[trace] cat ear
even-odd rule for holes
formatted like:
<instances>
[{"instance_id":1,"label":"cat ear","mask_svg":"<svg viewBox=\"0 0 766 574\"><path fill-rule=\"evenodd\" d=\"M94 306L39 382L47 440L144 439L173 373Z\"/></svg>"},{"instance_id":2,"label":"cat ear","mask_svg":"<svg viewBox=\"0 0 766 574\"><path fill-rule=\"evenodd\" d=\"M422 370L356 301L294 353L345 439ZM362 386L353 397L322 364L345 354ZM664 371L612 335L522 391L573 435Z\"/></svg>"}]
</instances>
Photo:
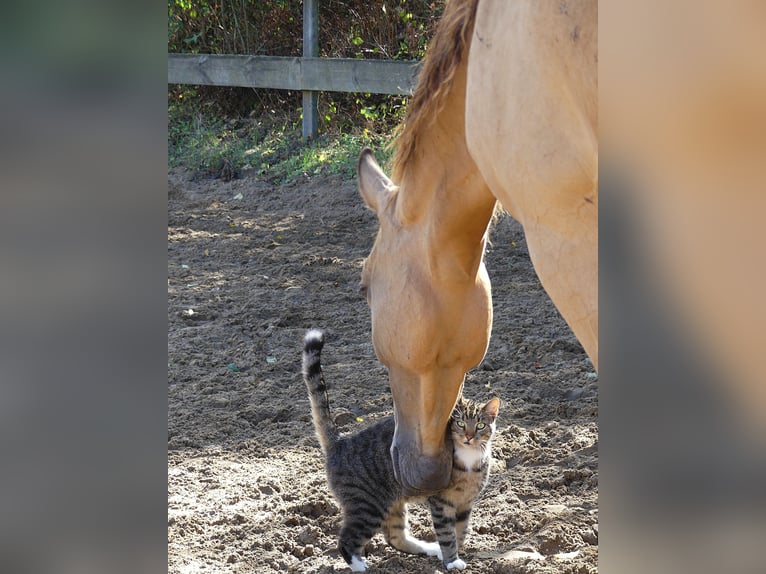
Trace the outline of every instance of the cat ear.
<instances>
[{"instance_id":1,"label":"cat ear","mask_svg":"<svg viewBox=\"0 0 766 574\"><path fill-rule=\"evenodd\" d=\"M497 417L499 406L499 398L494 397L484 405L483 410L485 413L493 419Z\"/></svg>"}]
</instances>

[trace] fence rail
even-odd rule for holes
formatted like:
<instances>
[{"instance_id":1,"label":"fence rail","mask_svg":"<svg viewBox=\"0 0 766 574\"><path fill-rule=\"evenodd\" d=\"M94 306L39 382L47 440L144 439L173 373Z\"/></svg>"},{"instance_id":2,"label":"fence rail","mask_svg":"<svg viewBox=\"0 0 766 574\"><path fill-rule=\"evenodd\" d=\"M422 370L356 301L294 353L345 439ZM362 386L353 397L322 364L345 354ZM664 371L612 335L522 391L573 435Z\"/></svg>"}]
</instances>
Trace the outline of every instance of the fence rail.
<instances>
[{"instance_id":1,"label":"fence rail","mask_svg":"<svg viewBox=\"0 0 766 574\"><path fill-rule=\"evenodd\" d=\"M210 55L168 54L168 83L282 89L302 91L303 115L303 138L313 137L317 133L318 103L318 92L325 91L374 93L398 95L411 95L419 68L419 61L366 60L331 58L318 58L318 0L303 0L303 58L242 55Z\"/></svg>"},{"instance_id":2,"label":"fence rail","mask_svg":"<svg viewBox=\"0 0 766 574\"><path fill-rule=\"evenodd\" d=\"M321 91L376 93L396 95L410 95L414 87L420 63L416 61L370 60L332 58L258 56L242 55L168 54L168 84L181 84L263 88L303 91L303 137L313 137L317 130L317 94Z\"/></svg>"},{"instance_id":3,"label":"fence rail","mask_svg":"<svg viewBox=\"0 0 766 574\"><path fill-rule=\"evenodd\" d=\"M419 61L369 60L332 58L310 58L234 55L208 55L168 54L168 83L282 89L302 91L327 91L376 93L398 95L409 95L413 89L419 66Z\"/></svg>"}]
</instances>

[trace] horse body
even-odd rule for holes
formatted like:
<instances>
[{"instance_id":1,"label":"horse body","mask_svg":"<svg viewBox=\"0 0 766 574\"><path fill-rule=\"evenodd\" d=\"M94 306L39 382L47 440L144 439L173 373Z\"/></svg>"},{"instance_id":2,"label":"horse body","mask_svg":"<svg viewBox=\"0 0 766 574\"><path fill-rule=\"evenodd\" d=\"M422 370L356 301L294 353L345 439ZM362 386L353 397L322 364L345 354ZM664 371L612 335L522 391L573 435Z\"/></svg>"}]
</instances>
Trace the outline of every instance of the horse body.
<instances>
[{"instance_id":1,"label":"horse body","mask_svg":"<svg viewBox=\"0 0 766 574\"><path fill-rule=\"evenodd\" d=\"M388 367L397 423L391 454L398 480L411 492L441 489L449 482L451 458L444 430L467 373L482 360L488 345L492 322L491 286L483 262L488 227L498 199L524 227L535 269L553 300L597 364L596 281L597 154L595 139L595 93L595 60L590 70L572 66L590 55L576 40L595 48L595 14L578 10L574 25L563 1L538 4L477 2L473 0L451 0L434 37L398 141L392 182L380 169L368 149L360 155L359 190L367 205L376 212L381 227L361 277L371 311L373 343L379 360ZM573 47L555 47L566 38ZM558 14L561 24L551 27ZM576 26L577 40L570 39Z\"/></svg>"},{"instance_id":2,"label":"horse body","mask_svg":"<svg viewBox=\"0 0 766 574\"><path fill-rule=\"evenodd\" d=\"M597 2L479 2L469 56L466 102L467 146L494 195L524 228L531 260L545 289L598 368L598 247L597 40Z\"/></svg>"}]
</instances>

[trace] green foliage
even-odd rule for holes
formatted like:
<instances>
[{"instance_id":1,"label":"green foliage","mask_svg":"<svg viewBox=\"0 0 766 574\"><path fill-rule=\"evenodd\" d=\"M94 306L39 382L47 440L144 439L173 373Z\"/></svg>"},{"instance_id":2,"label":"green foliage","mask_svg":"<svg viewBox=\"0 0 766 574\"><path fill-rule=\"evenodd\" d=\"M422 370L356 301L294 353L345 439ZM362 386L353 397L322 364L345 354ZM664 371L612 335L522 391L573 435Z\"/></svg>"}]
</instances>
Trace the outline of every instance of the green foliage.
<instances>
[{"instance_id":1,"label":"green foliage","mask_svg":"<svg viewBox=\"0 0 766 574\"><path fill-rule=\"evenodd\" d=\"M204 174L227 178L249 170L263 171L266 176L284 180L302 174L339 170L354 172L358 153L363 145L372 145L380 151L387 134L403 119L407 98L377 94L322 93L319 100L319 138L307 145L300 140L300 93L276 90L198 86L169 86L168 99L169 121L169 161L171 166L182 165ZM215 0L168 0L168 52L258 54L300 57L302 50L302 3L294 0L245 0L222 2ZM320 57L412 60L422 59L436 23L443 12L444 0L319 0L320 35Z\"/></svg>"},{"instance_id":2,"label":"green foliage","mask_svg":"<svg viewBox=\"0 0 766 574\"><path fill-rule=\"evenodd\" d=\"M223 2L215 0L168 0L168 51L186 53L257 54L284 56L300 56L302 51L302 3L291 0L246 0ZM319 5L320 32L319 36L320 56L338 58L369 58L403 60L418 60L423 58L428 40L443 11L444 1L414 0L320 0ZM401 119L401 97L335 93L322 96L331 100L337 111L327 104L320 130L348 130L351 124L373 130L389 129ZM280 113L296 111L294 103L274 90L252 90L224 88L207 88L196 90L196 96L204 101L214 101L224 115L247 113L243 110L275 110Z\"/></svg>"},{"instance_id":3,"label":"green foliage","mask_svg":"<svg viewBox=\"0 0 766 574\"><path fill-rule=\"evenodd\" d=\"M385 149L391 138L364 128L353 133L338 131L323 134L307 144L302 140L299 114L281 116L271 115L256 117L221 119L213 105L198 105L193 88L184 93L171 94L169 98L169 167L184 167L193 171L199 176L229 179L245 173L257 173L271 181L282 183L311 175L341 173L349 177L354 174L359 153L364 146L372 146L384 163L391 154Z\"/></svg>"},{"instance_id":4,"label":"green foliage","mask_svg":"<svg viewBox=\"0 0 766 574\"><path fill-rule=\"evenodd\" d=\"M382 162L387 162L391 157L385 146L389 140L384 136L376 135L366 131L358 135L344 134L323 135L294 153L288 155L281 161L276 164L272 176L287 182L304 176L339 173L351 178L356 172L357 164L360 151L366 146L373 147Z\"/></svg>"},{"instance_id":5,"label":"green foliage","mask_svg":"<svg viewBox=\"0 0 766 574\"><path fill-rule=\"evenodd\" d=\"M300 56L302 44L302 3L292 0L246 0L222 2L217 0L168 0L168 51L173 52L197 51L205 53L256 54ZM422 59L427 40L443 11L444 1L416 0L320 0L319 5L321 57L377 57L389 59Z\"/></svg>"},{"instance_id":6,"label":"green foliage","mask_svg":"<svg viewBox=\"0 0 766 574\"><path fill-rule=\"evenodd\" d=\"M270 53L276 55L300 55L302 32L302 3L283 0L242 0L238 1L198 0L168 0L168 52L249 54Z\"/></svg>"}]
</instances>

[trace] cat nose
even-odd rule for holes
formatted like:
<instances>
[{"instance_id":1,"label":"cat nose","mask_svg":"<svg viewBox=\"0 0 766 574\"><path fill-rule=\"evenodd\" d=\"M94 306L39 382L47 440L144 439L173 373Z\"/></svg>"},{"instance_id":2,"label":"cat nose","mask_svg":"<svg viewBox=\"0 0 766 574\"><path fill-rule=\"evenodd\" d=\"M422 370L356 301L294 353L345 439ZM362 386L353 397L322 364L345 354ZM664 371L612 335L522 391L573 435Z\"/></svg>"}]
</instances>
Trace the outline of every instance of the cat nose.
<instances>
[{"instance_id":1,"label":"cat nose","mask_svg":"<svg viewBox=\"0 0 766 574\"><path fill-rule=\"evenodd\" d=\"M470 441L475 435L472 433L470 433L466 432L465 434L466 438Z\"/></svg>"}]
</instances>

